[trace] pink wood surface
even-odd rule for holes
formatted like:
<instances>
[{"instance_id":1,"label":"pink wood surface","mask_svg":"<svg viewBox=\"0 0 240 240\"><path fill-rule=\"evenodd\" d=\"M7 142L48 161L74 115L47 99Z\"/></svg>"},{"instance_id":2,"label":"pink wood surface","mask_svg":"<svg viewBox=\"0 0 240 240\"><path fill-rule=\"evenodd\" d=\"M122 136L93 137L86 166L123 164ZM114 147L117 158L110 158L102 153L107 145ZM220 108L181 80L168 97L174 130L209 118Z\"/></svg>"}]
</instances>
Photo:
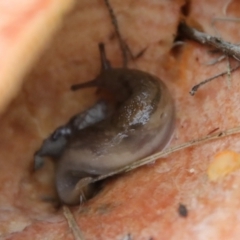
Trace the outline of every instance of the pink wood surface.
<instances>
[{"instance_id":1,"label":"pink wood surface","mask_svg":"<svg viewBox=\"0 0 240 240\"><path fill-rule=\"evenodd\" d=\"M45 201L56 197L53 188L53 167L50 161L46 161L46 167L34 175L31 170L34 152L49 133L75 113L87 108L95 102L94 90L86 90L73 93L68 90L72 83L90 80L99 73L100 66L97 45L101 41L105 43L109 58L114 66L121 66L121 55L104 2L97 0L92 1L84 0L78 2L75 8L66 19L61 30L53 39L51 44L25 80L22 90L1 118L0 133L0 231L2 238L14 240L47 239L74 239L60 208L56 210L51 201ZM218 181L213 183L208 179L207 170L216 153L228 149L239 152L240 147L239 134L178 152L149 165L107 181L105 188L95 197L80 207L72 207L71 209L85 238L90 240L99 239L136 239L140 240L161 239L239 239L240 231L239 221L240 217L240 170L235 171ZM176 52L170 52L184 1L147 0L137 1L130 0L126 1L117 0L111 1L119 22L121 33L134 54L138 54L142 49L146 48L144 55L130 64L130 67L147 71L158 76L167 84L175 100L177 114L176 129L171 146L209 134L215 129L224 130L239 125L240 115L240 73L232 73L231 86L228 88L227 77L222 77L201 88L194 97L188 94L193 85L207 78L226 70L228 64L224 61L211 67L206 64L220 55L209 53L210 48L188 41ZM219 22L215 23L218 33L213 29L212 17L240 17L240 1L230 1L226 9L226 0L191 1L187 19L200 25L204 31L214 35L219 34L225 40L236 42L240 40L239 23ZM186 206L189 212L186 218L180 217L177 210L180 202Z\"/></svg>"}]
</instances>

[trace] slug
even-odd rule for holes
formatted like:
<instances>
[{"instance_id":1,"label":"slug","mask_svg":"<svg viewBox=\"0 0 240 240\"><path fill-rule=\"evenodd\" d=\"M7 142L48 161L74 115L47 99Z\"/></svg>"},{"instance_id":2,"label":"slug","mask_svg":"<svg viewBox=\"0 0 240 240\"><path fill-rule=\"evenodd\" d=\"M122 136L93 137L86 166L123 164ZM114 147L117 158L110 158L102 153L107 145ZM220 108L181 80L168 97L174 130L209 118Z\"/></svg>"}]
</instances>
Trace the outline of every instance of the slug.
<instances>
[{"instance_id":1,"label":"slug","mask_svg":"<svg viewBox=\"0 0 240 240\"><path fill-rule=\"evenodd\" d=\"M104 100L100 101L90 109L71 118L69 122L55 131L44 141L40 150L35 153L35 169L40 168L43 164L44 156L51 156L56 159L56 186L59 197L62 203L72 205L79 204L80 200L86 198L90 198L93 194L94 188L93 184L81 188L80 180L86 177L102 175L118 169L164 148L170 140L174 130L175 114L174 102L170 93L165 84L158 78L146 72L134 69L120 68L112 68L106 57L104 46L103 44L99 44L102 68L101 73L93 80L89 82L72 86L72 90L75 90L87 87L95 87L109 91L114 97L114 102L111 104Z\"/></svg>"}]
</instances>

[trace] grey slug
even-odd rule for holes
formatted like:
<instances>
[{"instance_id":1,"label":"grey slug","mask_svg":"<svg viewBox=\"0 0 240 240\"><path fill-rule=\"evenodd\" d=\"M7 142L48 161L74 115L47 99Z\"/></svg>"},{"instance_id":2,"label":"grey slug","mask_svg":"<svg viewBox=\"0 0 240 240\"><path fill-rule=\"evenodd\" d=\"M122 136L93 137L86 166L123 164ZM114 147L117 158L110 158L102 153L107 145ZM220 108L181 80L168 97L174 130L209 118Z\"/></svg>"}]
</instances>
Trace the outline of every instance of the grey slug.
<instances>
[{"instance_id":1,"label":"grey slug","mask_svg":"<svg viewBox=\"0 0 240 240\"><path fill-rule=\"evenodd\" d=\"M114 97L114 101L111 105L107 101L101 100L95 106L71 118L69 122L55 130L43 143L39 151L36 152L34 162L36 170L43 165L43 156L51 156L56 159L56 187L61 202L72 205L79 203L81 199L92 197L94 187L91 184L83 188L78 186L78 182L83 178L90 176L96 176L111 172L164 148L170 140L174 130L175 110L173 100L167 88L163 82L155 76L139 70L123 68L111 68L110 64L106 57L104 46L103 44L99 44L102 67L101 73L93 80L89 82L72 86L72 89L75 90L86 87L96 87L99 89L104 89L112 93Z\"/></svg>"}]
</instances>

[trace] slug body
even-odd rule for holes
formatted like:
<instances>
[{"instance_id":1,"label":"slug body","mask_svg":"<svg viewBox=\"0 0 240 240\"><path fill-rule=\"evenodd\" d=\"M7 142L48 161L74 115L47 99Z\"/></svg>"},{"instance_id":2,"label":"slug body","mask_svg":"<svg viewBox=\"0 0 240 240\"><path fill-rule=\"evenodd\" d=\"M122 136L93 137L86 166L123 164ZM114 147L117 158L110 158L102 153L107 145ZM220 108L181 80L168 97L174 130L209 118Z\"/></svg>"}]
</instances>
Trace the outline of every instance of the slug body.
<instances>
[{"instance_id":1,"label":"slug body","mask_svg":"<svg viewBox=\"0 0 240 240\"><path fill-rule=\"evenodd\" d=\"M100 101L93 107L87 111L75 116L64 126L56 130L43 144L41 148L35 155L35 167L37 168L41 166L43 162L42 157L47 155L57 158L56 179L56 186L61 201L67 204L78 204L81 198L91 196L93 186L90 185L83 188L78 184L81 179L90 176L96 176L111 172L164 148L170 140L173 133L175 118L174 104L171 96L165 84L158 78L148 73L137 70L121 68L111 68L105 56L104 46L100 44L100 49L102 64L102 70L99 76L95 79L87 83L73 86L73 89L94 86L111 91L115 99L114 104L114 108L104 101Z\"/></svg>"}]
</instances>

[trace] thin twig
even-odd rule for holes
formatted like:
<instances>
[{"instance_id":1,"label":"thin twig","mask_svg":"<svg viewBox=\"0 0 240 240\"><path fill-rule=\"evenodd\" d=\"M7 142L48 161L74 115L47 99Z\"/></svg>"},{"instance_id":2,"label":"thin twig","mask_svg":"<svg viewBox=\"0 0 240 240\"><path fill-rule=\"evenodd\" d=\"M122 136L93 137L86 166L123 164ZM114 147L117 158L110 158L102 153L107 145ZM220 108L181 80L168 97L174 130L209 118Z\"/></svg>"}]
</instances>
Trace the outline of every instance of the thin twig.
<instances>
[{"instance_id":1,"label":"thin twig","mask_svg":"<svg viewBox=\"0 0 240 240\"><path fill-rule=\"evenodd\" d=\"M194 86L189 93L190 93L190 95L194 96L196 92L199 88L200 87L209 82L221 76L227 75L228 74L236 70L240 67L240 64L235 67L226 71L216 75L201 82Z\"/></svg>"},{"instance_id":2,"label":"thin twig","mask_svg":"<svg viewBox=\"0 0 240 240\"><path fill-rule=\"evenodd\" d=\"M181 36L194 40L202 44L206 44L207 45L212 46L226 55L234 58L238 61L240 61L240 49L239 45L234 44L224 41L221 39L199 31L195 29L190 27L186 24L182 22L179 26L179 32ZM200 87L218 77L228 74L228 75L232 72L236 70L240 67L240 65L237 65L237 66L231 69L229 67L227 71L226 71L216 75L203 81L196 85L191 89L190 93L193 97L195 94L199 87ZM215 20L219 20L221 19L217 19Z\"/></svg>"},{"instance_id":3,"label":"thin twig","mask_svg":"<svg viewBox=\"0 0 240 240\"><path fill-rule=\"evenodd\" d=\"M240 61L240 48L238 45L228 42L224 41L221 39L199 31L195 29L190 27L184 23L182 22L179 26L179 32L182 36L196 41L202 44L206 44L215 48L219 50L225 54L230 56Z\"/></svg>"},{"instance_id":4,"label":"thin twig","mask_svg":"<svg viewBox=\"0 0 240 240\"><path fill-rule=\"evenodd\" d=\"M215 65L215 64L220 62L226 59L226 55L221 55L221 56L216 59L215 59L211 61L204 65L210 66L211 65Z\"/></svg>"},{"instance_id":5,"label":"thin twig","mask_svg":"<svg viewBox=\"0 0 240 240\"><path fill-rule=\"evenodd\" d=\"M232 73L231 68L232 70L229 58L229 56L227 56L227 83L228 89L230 89L232 84L231 81L231 71Z\"/></svg>"},{"instance_id":6,"label":"thin twig","mask_svg":"<svg viewBox=\"0 0 240 240\"><path fill-rule=\"evenodd\" d=\"M63 206L63 213L68 223L70 229L71 229L74 236L75 240L83 240L85 239L75 219L69 208L67 206Z\"/></svg>"},{"instance_id":7,"label":"thin twig","mask_svg":"<svg viewBox=\"0 0 240 240\"><path fill-rule=\"evenodd\" d=\"M228 17L214 17L212 20L212 22L219 21L229 21L236 22L240 22L240 18Z\"/></svg>"},{"instance_id":8,"label":"thin twig","mask_svg":"<svg viewBox=\"0 0 240 240\"><path fill-rule=\"evenodd\" d=\"M127 53L128 51L126 44L123 39L120 33L117 19L114 12L112 7L109 2L109 0L104 0L106 6L108 10L110 17L112 21L113 26L115 30L115 32L117 36L121 50L123 59L123 67L126 68L128 63Z\"/></svg>"},{"instance_id":9,"label":"thin twig","mask_svg":"<svg viewBox=\"0 0 240 240\"><path fill-rule=\"evenodd\" d=\"M220 34L215 25L215 22L223 21L226 22L230 22L228 21L235 22L240 22L240 19L239 18L229 17L213 17L211 21L211 25L215 31L215 32L217 36L217 37L221 38ZM227 9L227 8L230 2L233 0L229 0L231 1L228 3L227 4L225 8L226 11ZM226 13L225 11L225 16L226 14Z\"/></svg>"},{"instance_id":10,"label":"thin twig","mask_svg":"<svg viewBox=\"0 0 240 240\"><path fill-rule=\"evenodd\" d=\"M167 149L157 153L135 162L116 171L112 172L108 174L105 174L95 178L90 178L90 176L86 182L86 185L92 183L102 180L117 174L128 172L132 170L155 161L170 154L187 148L201 144L218 139L232 135L240 133L240 126L237 126L239 127L229 129L225 131L223 131L210 135L205 136L201 138L187 142L171 148L167 148Z\"/></svg>"},{"instance_id":11,"label":"thin twig","mask_svg":"<svg viewBox=\"0 0 240 240\"><path fill-rule=\"evenodd\" d=\"M227 15L227 10L229 6L232 1L233 0L228 0L228 2L226 2L223 8L223 14L226 15Z\"/></svg>"}]
</instances>

